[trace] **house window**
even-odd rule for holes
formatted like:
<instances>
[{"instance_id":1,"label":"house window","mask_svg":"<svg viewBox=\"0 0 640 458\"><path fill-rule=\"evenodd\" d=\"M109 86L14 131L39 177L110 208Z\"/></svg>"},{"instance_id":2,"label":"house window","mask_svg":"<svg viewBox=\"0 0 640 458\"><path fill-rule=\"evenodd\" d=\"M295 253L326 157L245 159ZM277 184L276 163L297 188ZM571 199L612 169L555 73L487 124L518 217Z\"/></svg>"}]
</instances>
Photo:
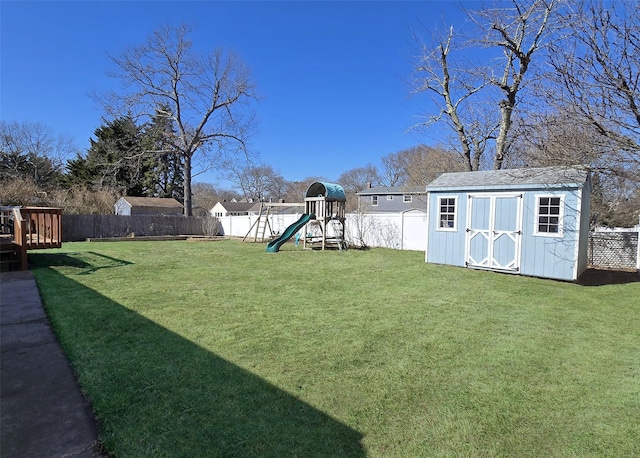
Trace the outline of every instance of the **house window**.
<instances>
[{"instance_id":1,"label":"house window","mask_svg":"<svg viewBox=\"0 0 640 458\"><path fill-rule=\"evenodd\" d=\"M412 195L403 195L403 202L406 203L411 203L412 201Z\"/></svg>"},{"instance_id":2,"label":"house window","mask_svg":"<svg viewBox=\"0 0 640 458\"><path fill-rule=\"evenodd\" d=\"M558 236L562 235L563 201L563 196L537 196L537 205L536 228L535 233L539 235Z\"/></svg>"},{"instance_id":3,"label":"house window","mask_svg":"<svg viewBox=\"0 0 640 458\"><path fill-rule=\"evenodd\" d=\"M438 230L449 230L456 231L456 215L457 197L439 197L438 216Z\"/></svg>"},{"instance_id":4,"label":"house window","mask_svg":"<svg viewBox=\"0 0 640 458\"><path fill-rule=\"evenodd\" d=\"M393 195L387 195L387 201L392 201L393 199Z\"/></svg>"},{"instance_id":5,"label":"house window","mask_svg":"<svg viewBox=\"0 0 640 458\"><path fill-rule=\"evenodd\" d=\"M372 195L371 198L371 205L374 206L378 206L378 196L376 195Z\"/></svg>"}]
</instances>

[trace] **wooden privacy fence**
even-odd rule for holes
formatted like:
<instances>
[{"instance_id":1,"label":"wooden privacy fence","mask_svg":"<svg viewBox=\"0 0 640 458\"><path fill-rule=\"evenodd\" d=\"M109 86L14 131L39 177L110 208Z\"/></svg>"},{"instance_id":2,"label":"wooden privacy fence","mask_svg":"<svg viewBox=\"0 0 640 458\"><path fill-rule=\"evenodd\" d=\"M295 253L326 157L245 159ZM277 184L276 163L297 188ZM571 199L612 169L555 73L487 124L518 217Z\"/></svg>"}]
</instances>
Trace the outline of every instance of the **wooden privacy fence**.
<instances>
[{"instance_id":1,"label":"wooden privacy fence","mask_svg":"<svg viewBox=\"0 0 640 458\"><path fill-rule=\"evenodd\" d=\"M126 237L135 236L172 236L185 235L214 236L219 235L220 225L216 217L196 217L153 215L135 215L131 216L109 215L83 215L65 214L62 235L63 242L82 241L91 238Z\"/></svg>"}]
</instances>

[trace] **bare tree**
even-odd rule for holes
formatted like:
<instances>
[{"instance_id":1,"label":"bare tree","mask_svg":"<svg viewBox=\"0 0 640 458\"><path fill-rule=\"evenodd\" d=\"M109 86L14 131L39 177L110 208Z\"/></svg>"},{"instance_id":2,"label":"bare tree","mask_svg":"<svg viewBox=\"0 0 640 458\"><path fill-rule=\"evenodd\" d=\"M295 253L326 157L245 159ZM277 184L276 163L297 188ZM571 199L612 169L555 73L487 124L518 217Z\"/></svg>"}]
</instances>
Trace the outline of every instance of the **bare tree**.
<instances>
[{"instance_id":1,"label":"bare tree","mask_svg":"<svg viewBox=\"0 0 640 458\"><path fill-rule=\"evenodd\" d=\"M428 115L425 120L413 128L425 129L443 121L455 134L454 148L464 157L466 169L471 171L480 169L480 161L489 139L493 138L497 123L491 120L491 116L480 116L474 111L474 107L483 106L475 104L475 95L489 84L485 76L485 71L474 66L466 67L453 62L451 56L456 35L452 26L443 38L434 38L428 43L421 42L421 52L414 71L413 94L427 93L438 107L438 112Z\"/></svg>"},{"instance_id":2,"label":"bare tree","mask_svg":"<svg viewBox=\"0 0 640 458\"><path fill-rule=\"evenodd\" d=\"M393 158L392 161L398 169L397 174L405 178L400 184L412 186L425 186L441 174L447 172L458 172L466 170L464 159L457 153L438 147L432 147L424 145L418 145L383 157L383 163L385 163L385 158L389 156Z\"/></svg>"},{"instance_id":3,"label":"bare tree","mask_svg":"<svg viewBox=\"0 0 640 458\"><path fill-rule=\"evenodd\" d=\"M64 161L76 151L71 139L64 135L55 135L44 125L37 123L23 123L0 121L0 177L3 181L11 179L24 180L30 180L40 188L50 188L56 185L56 180L62 175Z\"/></svg>"},{"instance_id":4,"label":"bare tree","mask_svg":"<svg viewBox=\"0 0 640 458\"><path fill-rule=\"evenodd\" d=\"M193 202L195 206L199 206L208 210L211 210L213 207L220 199L217 191L213 184L201 182L196 182L192 184L193 196Z\"/></svg>"},{"instance_id":5,"label":"bare tree","mask_svg":"<svg viewBox=\"0 0 640 458\"><path fill-rule=\"evenodd\" d=\"M249 102L255 98L254 87L249 70L234 54L217 49L205 56L196 53L188 36L190 29L185 25L177 27L161 27L150 36L146 44L130 48L119 55L110 57L117 69L109 75L124 82L121 92L113 92L102 98L106 111L113 116L131 113L134 117L149 120L153 117L164 117L173 121L177 131L175 137L169 140L170 148L157 153L180 155L184 165L184 201L185 215L192 215L192 194L191 185L194 161L199 160L204 169L219 165L228 157L246 151L246 140L253 125L253 119L248 108Z\"/></svg>"},{"instance_id":6,"label":"bare tree","mask_svg":"<svg viewBox=\"0 0 640 458\"><path fill-rule=\"evenodd\" d=\"M402 152L396 152L394 153L389 153L381 158L382 166L378 174L380 176L379 180L382 185L391 187L406 184L408 177L406 164Z\"/></svg>"},{"instance_id":7,"label":"bare tree","mask_svg":"<svg viewBox=\"0 0 640 458\"><path fill-rule=\"evenodd\" d=\"M279 199L285 192L284 179L269 164L259 164L257 165L249 164L241 168L234 168L231 172L230 178L242 191L245 198L255 201L265 201L271 198Z\"/></svg>"},{"instance_id":8,"label":"bare tree","mask_svg":"<svg viewBox=\"0 0 640 458\"><path fill-rule=\"evenodd\" d=\"M379 183L378 172L375 166L369 163L368 165L351 169L344 172L338 177L337 181L344 189L347 194L354 194L372 185L376 187Z\"/></svg>"},{"instance_id":9,"label":"bare tree","mask_svg":"<svg viewBox=\"0 0 640 458\"><path fill-rule=\"evenodd\" d=\"M594 145L602 151L610 150L616 153L606 155L609 168L639 180L640 160L640 3L623 1L610 3L597 0L577 0L572 3L571 14L567 16L566 26L568 30L566 39L552 45L551 62L556 72L556 80L559 84L549 100L557 100L556 106L571 113L573 119L595 131Z\"/></svg>"},{"instance_id":10,"label":"bare tree","mask_svg":"<svg viewBox=\"0 0 640 458\"><path fill-rule=\"evenodd\" d=\"M492 86L499 88L502 94L502 98L499 102L500 118L498 135L495 141L496 151L494 162L494 169L501 169L507 152L509 136L512 126L513 113L525 83L525 76L530 72L533 56L548 44L547 39L553 36L556 29L556 23L550 19L557 6L557 0L512 0L513 7L509 9L483 10L475 13L475 21L481 28L490 23L486 37L481 43L487 47L497 47L503 52L502 75L493 75L490 79Z\"/></svg>"},{"instance_id":11,"label":"bare tree","mask_svg":"<svg viewBox=\"0 0 640 458\"><path fill-rule=\"evenodd\" d=\"M495 142L494 169L501 169L508 151L514 113L525 88L525 76L532 72L533 55L545 48L548 38L553 35L556 23L550 19L557 8L557 0L511 0L511 8L504 7L466 12L475 29L473 38L467 39L450 28L445 36L422 44L422 51L416 64L413 93L430 93L439 110L415 127L427 127L443 121L455 132L455 149L464 157L466 170L480 170L486 149L490 143ZM475 64L468 59L453 60L452 52L480 48L494 58L486 65ZM453 46L462 41L459 47Z\"/></svg>"}]
</instances>

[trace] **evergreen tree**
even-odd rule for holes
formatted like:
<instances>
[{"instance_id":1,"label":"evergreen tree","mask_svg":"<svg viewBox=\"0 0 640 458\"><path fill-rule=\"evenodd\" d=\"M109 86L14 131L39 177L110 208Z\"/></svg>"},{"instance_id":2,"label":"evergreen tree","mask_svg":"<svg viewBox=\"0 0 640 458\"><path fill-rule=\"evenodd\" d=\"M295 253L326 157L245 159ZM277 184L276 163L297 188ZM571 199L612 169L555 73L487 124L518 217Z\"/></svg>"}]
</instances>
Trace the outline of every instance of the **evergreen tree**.
<instances>
[{"instance_id":1,"label":"evergreen tree","mask_svg":"<svg viewBox=\"0 0 640 458\"><path fill-rule=\"evenodd\" d=\"M124 195L139 196L153 195L153 191L147 189L142 179L153 165L145 151L142 130L129 115L108 122L94 131L95 139L90 139L90 146L85 157L78 155L75 159L68 161L67 166L68 172L65 180L67 184L82 184L101 187L105 186L113 188Z\"/></svg>"},{"instance_id":2,"label":"evergreen tree","mask_svg":"<svg viewBox=\"0 0 640 458\"><path fill-rule=\"evenodd\" d=\"M144 144L147 155L147 167L142 182L151 195L158 197L172 197L180 201L183 200L184 177L182 156L176 153L175 143L177 135L173 119L170 113L170 108L166 106L160 106L144 131Z\"/></svg>"}]
</instances>

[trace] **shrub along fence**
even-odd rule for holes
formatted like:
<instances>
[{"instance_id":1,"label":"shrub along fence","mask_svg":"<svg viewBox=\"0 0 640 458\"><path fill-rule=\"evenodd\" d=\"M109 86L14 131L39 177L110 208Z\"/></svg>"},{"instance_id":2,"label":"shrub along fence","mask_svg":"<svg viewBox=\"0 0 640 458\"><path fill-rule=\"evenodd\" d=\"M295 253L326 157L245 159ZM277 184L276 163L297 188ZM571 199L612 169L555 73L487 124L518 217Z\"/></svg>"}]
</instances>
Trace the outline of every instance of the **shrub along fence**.
<instances>
[{"instance_id":1,"label":"shrub along fence","mask_svg":"<svg viewBox=\"0 0 640 458\"><path fill-rule=\"evenodd\" d=\"M220 225L218 219L211 217L196 217L153 215L135 215L131 216L109 215L85 215L63 214L62 235L63 242L82 241L91 238L100 238L138 236L175 236L182 235L215 236L220 234Z\"/></svg>"}]
</instances>

